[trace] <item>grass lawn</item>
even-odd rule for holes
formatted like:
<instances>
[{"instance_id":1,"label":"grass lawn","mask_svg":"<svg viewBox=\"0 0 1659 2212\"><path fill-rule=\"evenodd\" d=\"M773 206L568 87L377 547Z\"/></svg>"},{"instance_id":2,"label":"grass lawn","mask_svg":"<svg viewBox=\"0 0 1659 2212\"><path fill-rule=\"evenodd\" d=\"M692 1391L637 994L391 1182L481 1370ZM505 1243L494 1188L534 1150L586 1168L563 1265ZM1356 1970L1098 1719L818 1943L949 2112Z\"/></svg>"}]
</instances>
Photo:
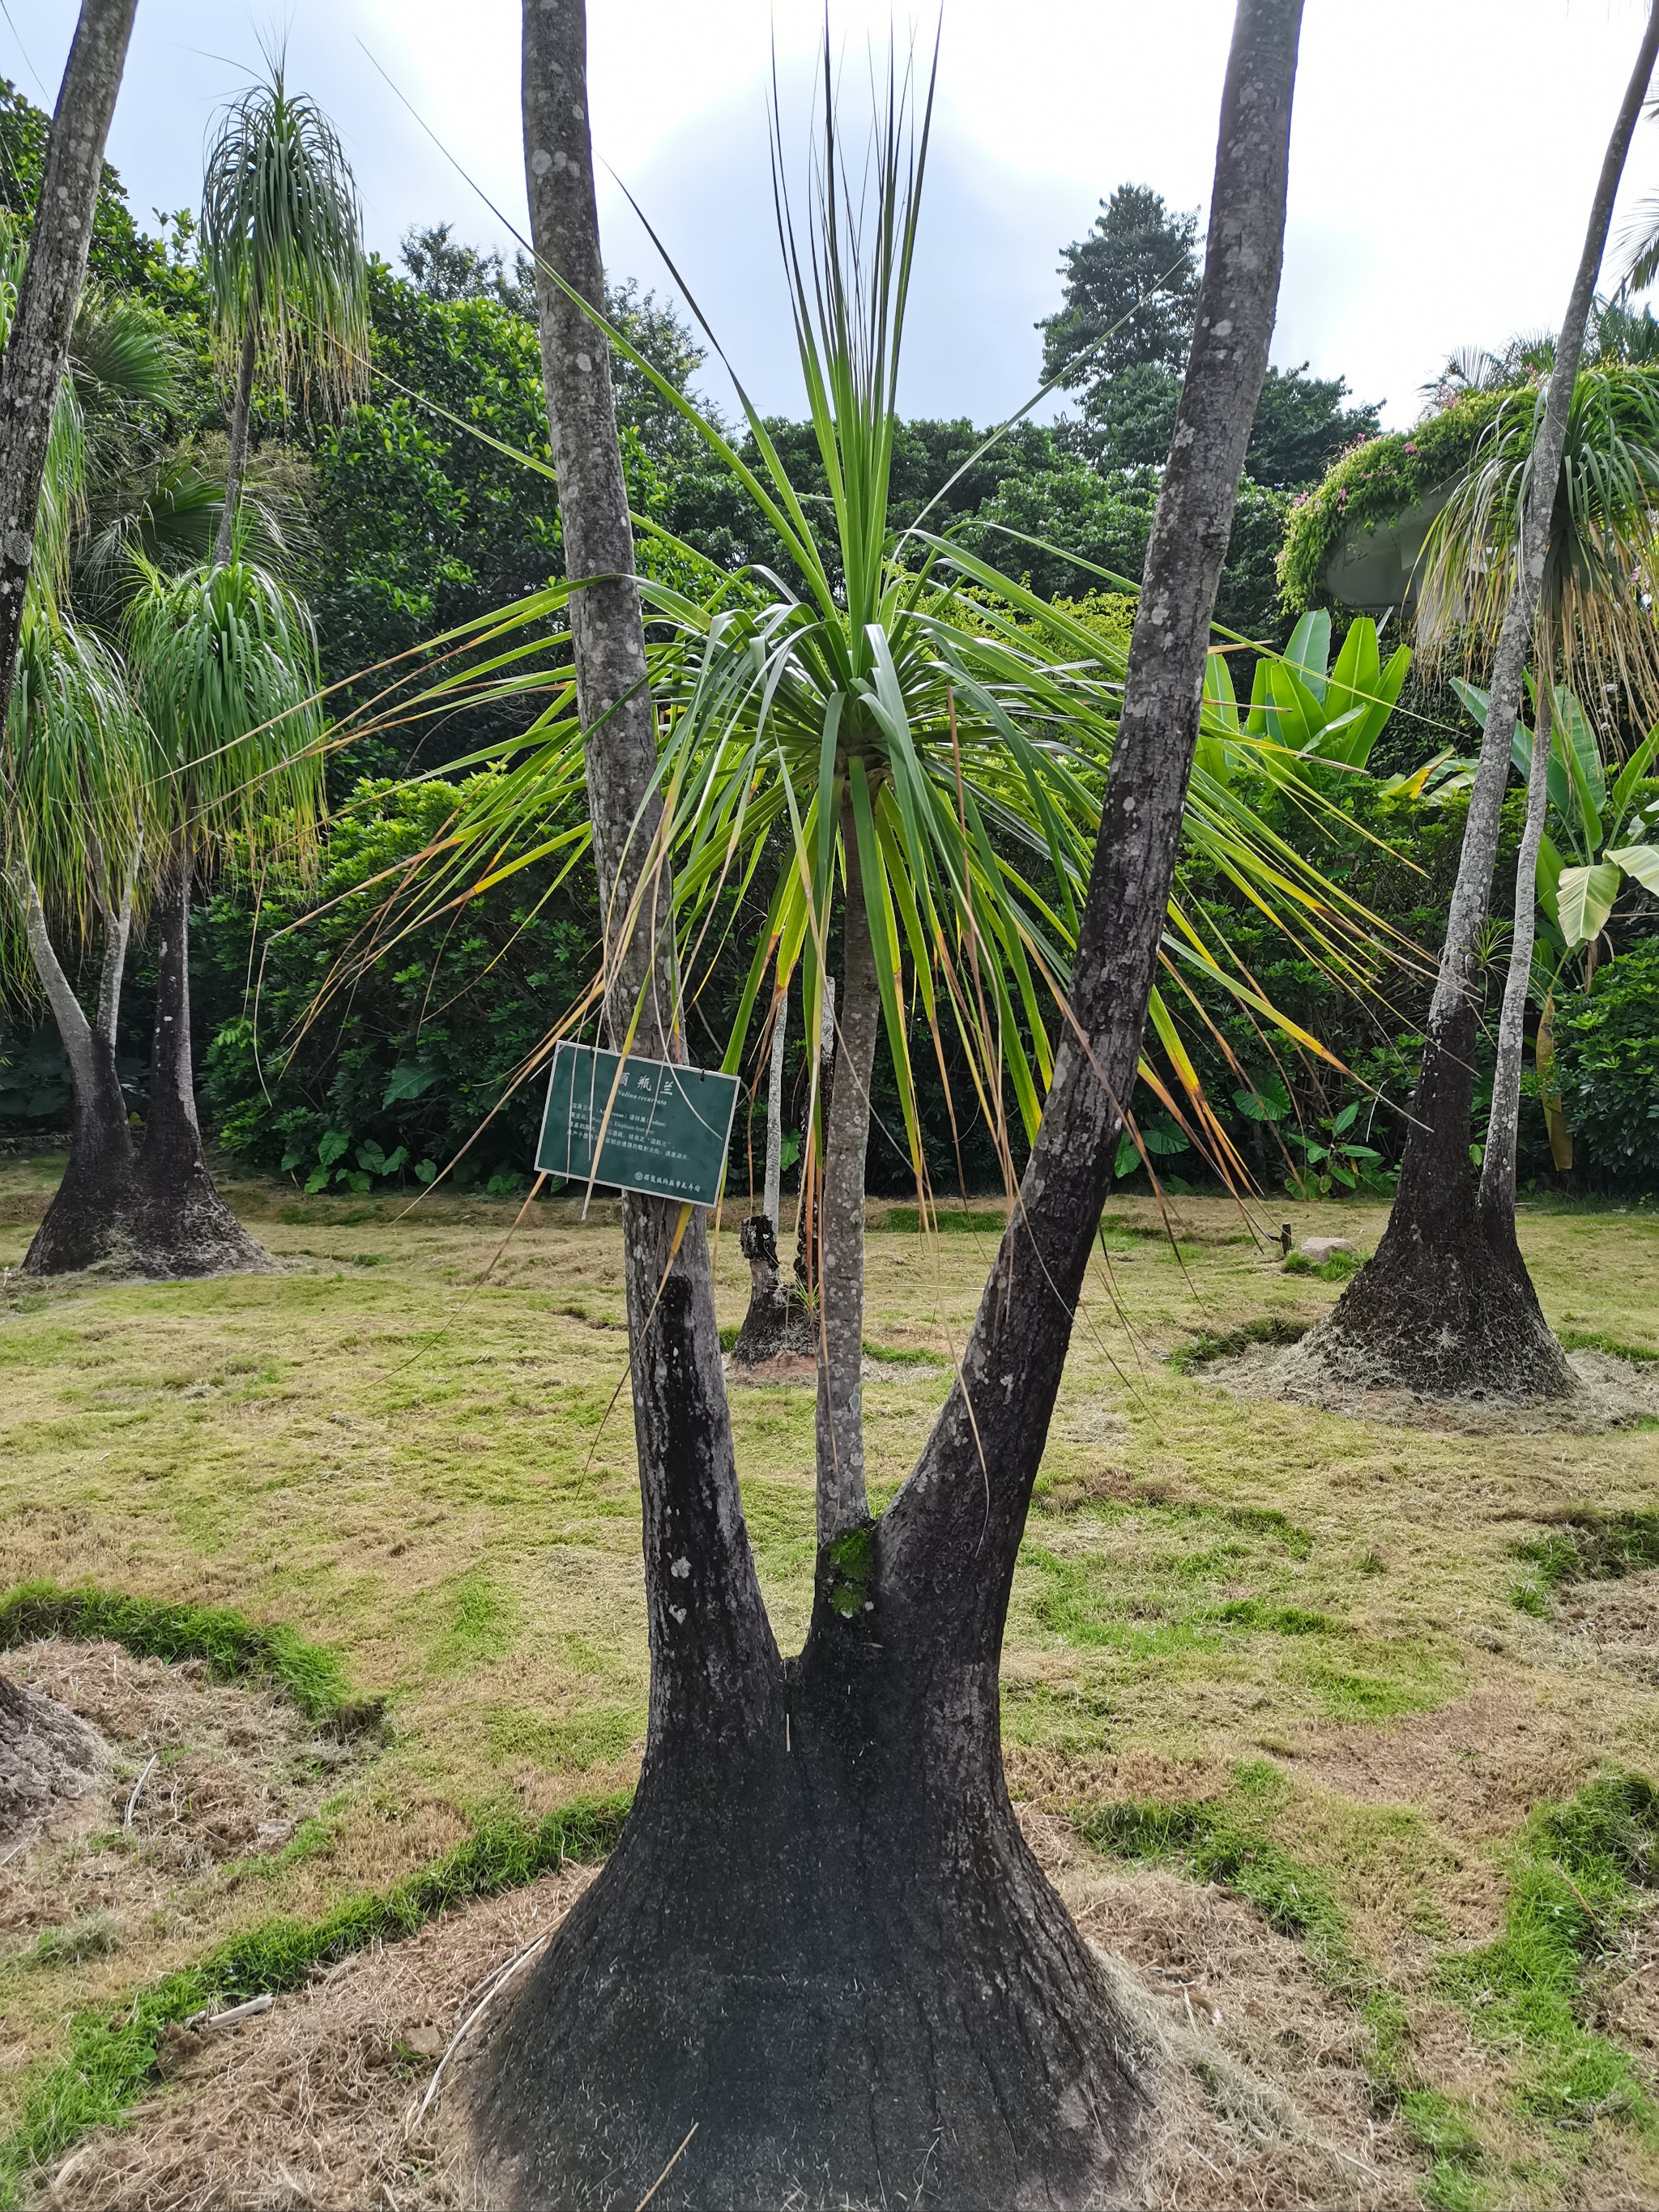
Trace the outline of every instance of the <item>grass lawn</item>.
<instances>
[{"instance_id":1,"label":"grass lawn","mask_svg":"<svg viewBox=\"0 0 1659 2212\"><path fill-rule=\"evenodd\" d=\"M1609 1772L1659 1777L1659 1630L1653 1593L1659 1558L1659 1425L1608 1434L1479 1437L1376 1426L1297 1407L1233 1400L1167 1357L1202 1334L1316 1317L1337 1285L1283 1269L1223 1200L1182 1200L1180 1250L1160 1240L1148 1201L1115 1207L1079 1322L1026 1539L1004 1652L1004 1731L1014 1794L1074 1822L1091 1850L1222 1884L1310 1945L1323 1974L1367 2020L1378 2106L1408 2117L1429 2201L1449 2208L1659 2203L1659 1829L1641 1792L1595 1793ZM80 2013L118 2008L134 1990L277 1911L307 1917L421 1868L495 1816L627 1787L636 1768L647 1685L618 1237L612 1207L541 1206L514 1233L511 1206L456 1200L335 1201L246 1187L231 1193L283 1271L193 1285L52 1288L9 1279L0 1295L0 1588L31 1579L234 1607L332 1650L354 1693L388 1698L392 1729L288 1847L183 1878L139 1926L86 1958L69 1945L0 1956L0 2134L15 2121ZM878 1366L865 1391L872 1489L884 1501L919 1450L974 1309L999 1223L924 1240L872 1206L866 1329ZM1659 1219L1643 1213L1526 1212L1522 1237L1547 1314L1570 1340L1659 1358ZM811 1395L776 1384L732 1393L745 1511L781 1643L792 1649L806 1623L812 1575ZM0 1171L0 1266L20 1261L54 1167L36 1160ZM1290 1206L1297 1231L1376 1239L1379 1209ZM748 1276L731 1226L717 1246L720 1320L741 1319ZM1633 1631L1594 1633L1609 1580L1575 1579L1612 1561Z\"/></svg>"}]
</instances>

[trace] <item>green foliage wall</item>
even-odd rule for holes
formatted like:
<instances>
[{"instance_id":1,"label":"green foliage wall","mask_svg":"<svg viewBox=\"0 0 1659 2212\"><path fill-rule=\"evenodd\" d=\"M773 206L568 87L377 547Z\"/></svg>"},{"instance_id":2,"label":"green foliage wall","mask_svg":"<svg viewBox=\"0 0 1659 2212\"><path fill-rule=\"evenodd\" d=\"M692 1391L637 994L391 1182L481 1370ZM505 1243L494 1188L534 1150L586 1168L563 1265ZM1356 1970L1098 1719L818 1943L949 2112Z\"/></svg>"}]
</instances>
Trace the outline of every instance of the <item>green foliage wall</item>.
<instances>
[{"instance_id":1,"label":"green foliage wall","mask_svg":"<svg viewBox=\"0 0 1659 2212\"><path fill-rule=\"evenodd\" d=\"M1580 1172L1596 1188L1659 1192L1659 937L1649 937L1598 969L1588 990L1566 996L1558 1008L1556 1024L1558 1072Z\"/></svg>"},{"instance_id":2,"label":"green foliage wall","mask_svg":"<svg viewBox=\"0 0 1659 2212\"><path fill-rule=\"evenodd\" d=\"M1357 528L1368 530L1390 520L1449 483L1465 469L1478 441L1509 394L1504 392L1478 392L1430 416L1407 432L1368 439L1340 459L1315 489L1295 499L1278 568L1284 603L1292 612L1331 603L1323 573L1340 542Z\"/></svg>"},{"instance_id":3,"label":"green foliage wall","mask_svg":"<svg viewBox=\"0 0 1659 2212\"><path fill-rule=\"evenodd\" d=\"M362 785L334 830L326 874L313 889L268 884L257 919L264 953L253 956L257 987L247 1008L220 1026L207 1054L201 1088L222 1144L252 1166L306 1178L325 1168L331 1184L413 1172L426 1160L444 1167L501 1105L471 1150L459 1178L464 1188L505 1174L515 1183L532 1156L543 1085L534 1081L501 1103L511 1075L586 986L592 967L596 932L586 889L547 894L548 879L531 877L400 939L363 971L348 991L312 1012L342 958L374 927L391 885L373 880L422 850L444 828L459 793L454 785ZM198 926L206 958L220 970L246 972L255 915L245 890L222 890Z\"/></svg>"}]
</instances>

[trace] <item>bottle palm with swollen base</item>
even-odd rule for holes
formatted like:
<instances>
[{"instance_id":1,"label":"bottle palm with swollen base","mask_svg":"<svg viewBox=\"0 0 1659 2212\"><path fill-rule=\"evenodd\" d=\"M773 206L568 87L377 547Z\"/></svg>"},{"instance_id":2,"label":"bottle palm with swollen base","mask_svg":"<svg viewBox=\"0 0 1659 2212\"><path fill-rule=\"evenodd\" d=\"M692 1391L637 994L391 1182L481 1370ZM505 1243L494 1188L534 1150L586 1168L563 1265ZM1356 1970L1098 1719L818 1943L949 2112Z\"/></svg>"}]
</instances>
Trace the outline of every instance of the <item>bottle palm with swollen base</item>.
<instances>
[{"instance_id":1,"label":"bottle palm with swollen base","mask_svg":"<svg viewBox=\"0 0 1659 2212\"><path fill-rule=\"evenodd\" d=\"M819 1550L811 1626L799 1656L781 1661L764 1617L738 1501L704 1237L644 1200L623 1209L653 1694L639 1790L618 1847L554 1939L489 2016L465 2081L474 2139L499 2202L520 2212L651 2199L659 2212L746 2212L788 2201L805 2212L927 2192L955 2212L1069 2212L1132 2198L1150 2112L1141 2052L1097 1964L1024 1842L1001 1771L996 1668L1013 1565L1139 1054L1194 748L1211 616L1277 301L1300 0L1241 0L1229 57L1200 319L1158 507L1070 1005L1045 1116L955 1388L914 1473L884 1517L845 1527ZM654 852L654 748L607 366L579 302L602 301L580 0L529 0L524 16L526 149L548 400L572 579L582 580L573 631L613 991L672 1031L671 972L636 925L650 907L625 895Z\"/></svg>"}]
</instances>

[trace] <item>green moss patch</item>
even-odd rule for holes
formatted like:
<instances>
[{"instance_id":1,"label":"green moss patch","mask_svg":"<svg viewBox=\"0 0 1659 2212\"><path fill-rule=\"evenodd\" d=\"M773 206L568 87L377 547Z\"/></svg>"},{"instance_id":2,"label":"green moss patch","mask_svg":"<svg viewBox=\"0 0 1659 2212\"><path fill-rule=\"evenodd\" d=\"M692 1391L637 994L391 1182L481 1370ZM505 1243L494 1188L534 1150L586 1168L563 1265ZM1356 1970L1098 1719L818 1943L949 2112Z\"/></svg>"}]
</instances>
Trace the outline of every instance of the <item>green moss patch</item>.
<instances>
[{"instance_id":1,"label":"green moss patch","mask_svg":"<svg viewBox=\"0 0 1659 2212\"><path fill-rule=\"evenodd\" d=\"M264 1678L291 1699L307 1717L349 1734L376 1724L384 1717L384 1700L352 1698L345 1675L331 1651L305 1641L283 1625L258 1626L232 1608L162 1601L89 1588L65 1589L47 1581L17 1584L0 1600L0 1650L51 1637L112 1641L138 1656L204 1662L218 1679Z\"/></svg>"},{"instance_id":2,"label":"green moss patch","mask_svg":"<svg viewBox=\"0 0 1659 2212\"><path fill-rule=\"evenodd\" d=\"M1605 1332L1564 1327L1556 1331L1559 1340L1566 1351L1590 1350L1636 1364L1659 1363L1659 1352L1650 1346L1638 1346L1614 1337Z\"/></svg>"},{"instance_id":3,"label":"green moss patch","mask_svg":"<svg viewBox=\"0 0 1659 2212\"><path fill-rule=\"evenodd\" d=\"M1542 1808L1528 1823L1512 1856L1504 1933L1493 1943L1445 1960L1439 1977L1441 1990L1466 2006L1478 2036L1521 2056L1517 2100L1523 2112L1550 2124L1571 2126L1608 2117L1627 2120L1648 2133L1659 2133L1659 2112L1629 2056L1581 2023L1581 1985L1586 1968L1616 1955L1620 1931L1628 1920L1631 1890L1659 1883L1659 1793L1640 1776L1617 1773L1595 1780L1563 1805Z\"/></svg>"},{"instance_id":4,"label":"green moss patch","mask_svg":"<svg viewBox=\"0 0 1659 2212\"><path fill-rule=\"evenodd\" d=\"M1541 1617L1548 1613L1550 1598L1562 1585L1577 1581L1614 1579L1659 1565L1659 1510L1638 1510L1607 1514L1588 1510L1561 1516L1544 1534L1516 1545L1514 1555L1530 1563L1534 1573L1511 1592L1513 1602L1523 1610Z\"/></svg>"},{"instance_id":5,"label":"green moss patch","mask_svg":"<svg viewBox=\"0 0 1659 2212\"><path fill-rule=\"evenodd\" d=\"M1222 1332L1200 1331L1188 1343L1168 1354L1168 1363L1179 1373L1189 1374L1217 1360L1234 1357L1256 1345L1287 1346L1299 1341L1310 1324L1279 1316L1268 1316L1249 1321L1232 1329Z\"/></svg>"}]
</instances>

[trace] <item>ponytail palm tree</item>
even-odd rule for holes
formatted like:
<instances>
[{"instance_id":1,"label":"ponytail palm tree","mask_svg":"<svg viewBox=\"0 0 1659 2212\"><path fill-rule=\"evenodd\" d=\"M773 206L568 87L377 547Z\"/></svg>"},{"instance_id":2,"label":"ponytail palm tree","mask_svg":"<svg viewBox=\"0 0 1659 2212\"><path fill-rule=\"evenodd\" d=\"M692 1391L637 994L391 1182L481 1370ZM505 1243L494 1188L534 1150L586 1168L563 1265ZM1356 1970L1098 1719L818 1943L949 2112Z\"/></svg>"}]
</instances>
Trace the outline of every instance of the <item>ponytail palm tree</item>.
<instances>
[{"instance_id":1,"label":"ponytail palm tree","mask_svg":"<svg viewBox=\"0 0 1659 2212\"><path fill-rule=\"evenodd\" d=\"M264 1255L216 1193L204 1157L195 1104L190 1021L189 925L193 884L227 859L249 861L279 841L303 860L313 848L323 807L315 642L305 609L283 584L252 562L235 558L170 576L146 565L127 617L125 640L134 690L154 738L156 756L157 876L155 899L158 980L149 1116L137 1164L139 1264L146 1273L191 1275L264 1265Z\"/></svg>"},{"instance_id":2,"label":"ponytail palm tree","mask_svg":"<svg viewBox=\"0 0 1659 2212\"><path fill-rule=\"evenodd\" d=\"M633 912L606 916L606 941L629 943L658 898L670 908L684 991L693 1002L712 967L737 890L760 895L768 910L723 1058L742 1066L754 1024L767 1029L799 969L811 1037L838 955L835 1070L823 1128L817 1220L819 1537L828 1542L866 1519L860 1405L865 1180L873 1060L884 1029L900 1099L901 1142L928 1198L911 1052L916 1026L943 1066L948 1035L959 1042L975 1105L990 1126L1012 1188L1018 1140L1035 1135L1060 1036L1127 669L1122 647L923 526L896 532L889 501L899 370L928 131L890 78L861 194L848 185L827 76L814 195L803 240L781 186L778 218L804 382L829 497L816 504L798 489L765 422L743 394L751 445L741 453L607 323L610 340L699 431L769 522L785 556L777 568L723 577L682 546L678 563L707 576L704 596L641 580L649 635L642 675L658 711L660 740L650 807L632 826ZM534 672L536 627L571 611L582 586L562 583L452 640L493 649L496 678L472 670L393 711L447 713L483 683L556 694L529 733L450 768L490 765L414 896L414 916L558 851L569 867L586 830L569 816L592 738L568 674ZM1251 808L1247 761L1316 813L1328 807L1281 732L1245 727L1218 655L1182 823L1185 852L1282 926L1298 950L1358 984L1376 976L1376 929ZM1174 1012L1197 979L1227 990L1305 1048L1319 1048L1268 1005L1178 880L1163 939L1166 992L1153 992L1151 1018L1176 1089L1143 1060L1142 1078L1227 1168L1231 1148L1203 1097Z\"/></svg>"},{"instance_id":3,"label":"ponytail palm tree","mask_svg":"<svg viewBox=\"0 0 1659 2212\"><path fill-rule=\"evenodd\" d=\"M132 402L166 402L174 388L175 349L149 310L88 285L81 293L50 425L4 737L4 905L0 915L0 994L48 1005L70 1065L72 1099L69 1164L24 1263L30 1273L57 1273L125 1261L129 1248L132 1147L115 1058L116 1025L128 945L142 890L141 862L152 819L150 735L130 695L120 655L69 611L72 574L85 524L91 478L121 450L125 411ZM0 337L9 337L23 283L28 248L18 227L0 217ZM94 959L99 975L94 1013L89 1018L77 994L76 977Z\"/></svg>"},{"instance_id":4,"label":"ponytail palm tree","mask_svg":"<svg viewBox=\"0 0 1659 2212\"><path fill-rule=\"evenodd\" d=\"M1562 465L1575 416L1583 426L1580 376L1595 290L1627 152L1659 54L1659 0L1653 2L1607 147L1547 385L1517 402L1506 451L1493 444L1492 468L1478 455L1462 515L1442 530L1442 584L1429 593L1430 609L1496 628L1490 699L1425 1040L1395 1200L1379 1249L1293 1356L1304 1380L1318 1387L1396 1388L1452 1398L1474 1393L1543 1399L1570 1395L1577 1381L1547 1325L1514 1237L1511 1170L1496 1162L1483 1205L1469 1170L1478 945L1489 906L1512 747L1546 580L1554 562L1558 592L1582 605L1581 635L1594 646L1633 597L1646 560L1620 575L1609 514L1583 503L1601 465L1588 441L1577 469ZM1544 797L1542 744L1528 795L1528 841L1535 849ZM1504 1087L1512 1087L1522 998L1512 995ZM1580 592L1575 564L1583 550L1609 592ZM1528 880L1518 902L1528 935L1534 894ZM1619 376L1617 363L1596 361L1589 375ZM1591 384L1595 412L1615 388ZM1475 565L1457 565L1458 539Z\"/></svg>"},{"instance_id":5,"label":"ponytail palm tree","mask_svg":"<svg viewBox=\"0 0 1659 2212\"><path fill-rule=\"evenodd\" d=\"M250 86L227 108L210 150L204 179L200 240L214 331L234 380L225 503L215 559L230 560L246 458L254 382L260 368L285 391L297 390L326 405L344 403L365 387L368 310L360 209L351 169L333 125L308 96L289 92L280 56L270 62L268 77Z\"/></svg>"}]
</instances>

